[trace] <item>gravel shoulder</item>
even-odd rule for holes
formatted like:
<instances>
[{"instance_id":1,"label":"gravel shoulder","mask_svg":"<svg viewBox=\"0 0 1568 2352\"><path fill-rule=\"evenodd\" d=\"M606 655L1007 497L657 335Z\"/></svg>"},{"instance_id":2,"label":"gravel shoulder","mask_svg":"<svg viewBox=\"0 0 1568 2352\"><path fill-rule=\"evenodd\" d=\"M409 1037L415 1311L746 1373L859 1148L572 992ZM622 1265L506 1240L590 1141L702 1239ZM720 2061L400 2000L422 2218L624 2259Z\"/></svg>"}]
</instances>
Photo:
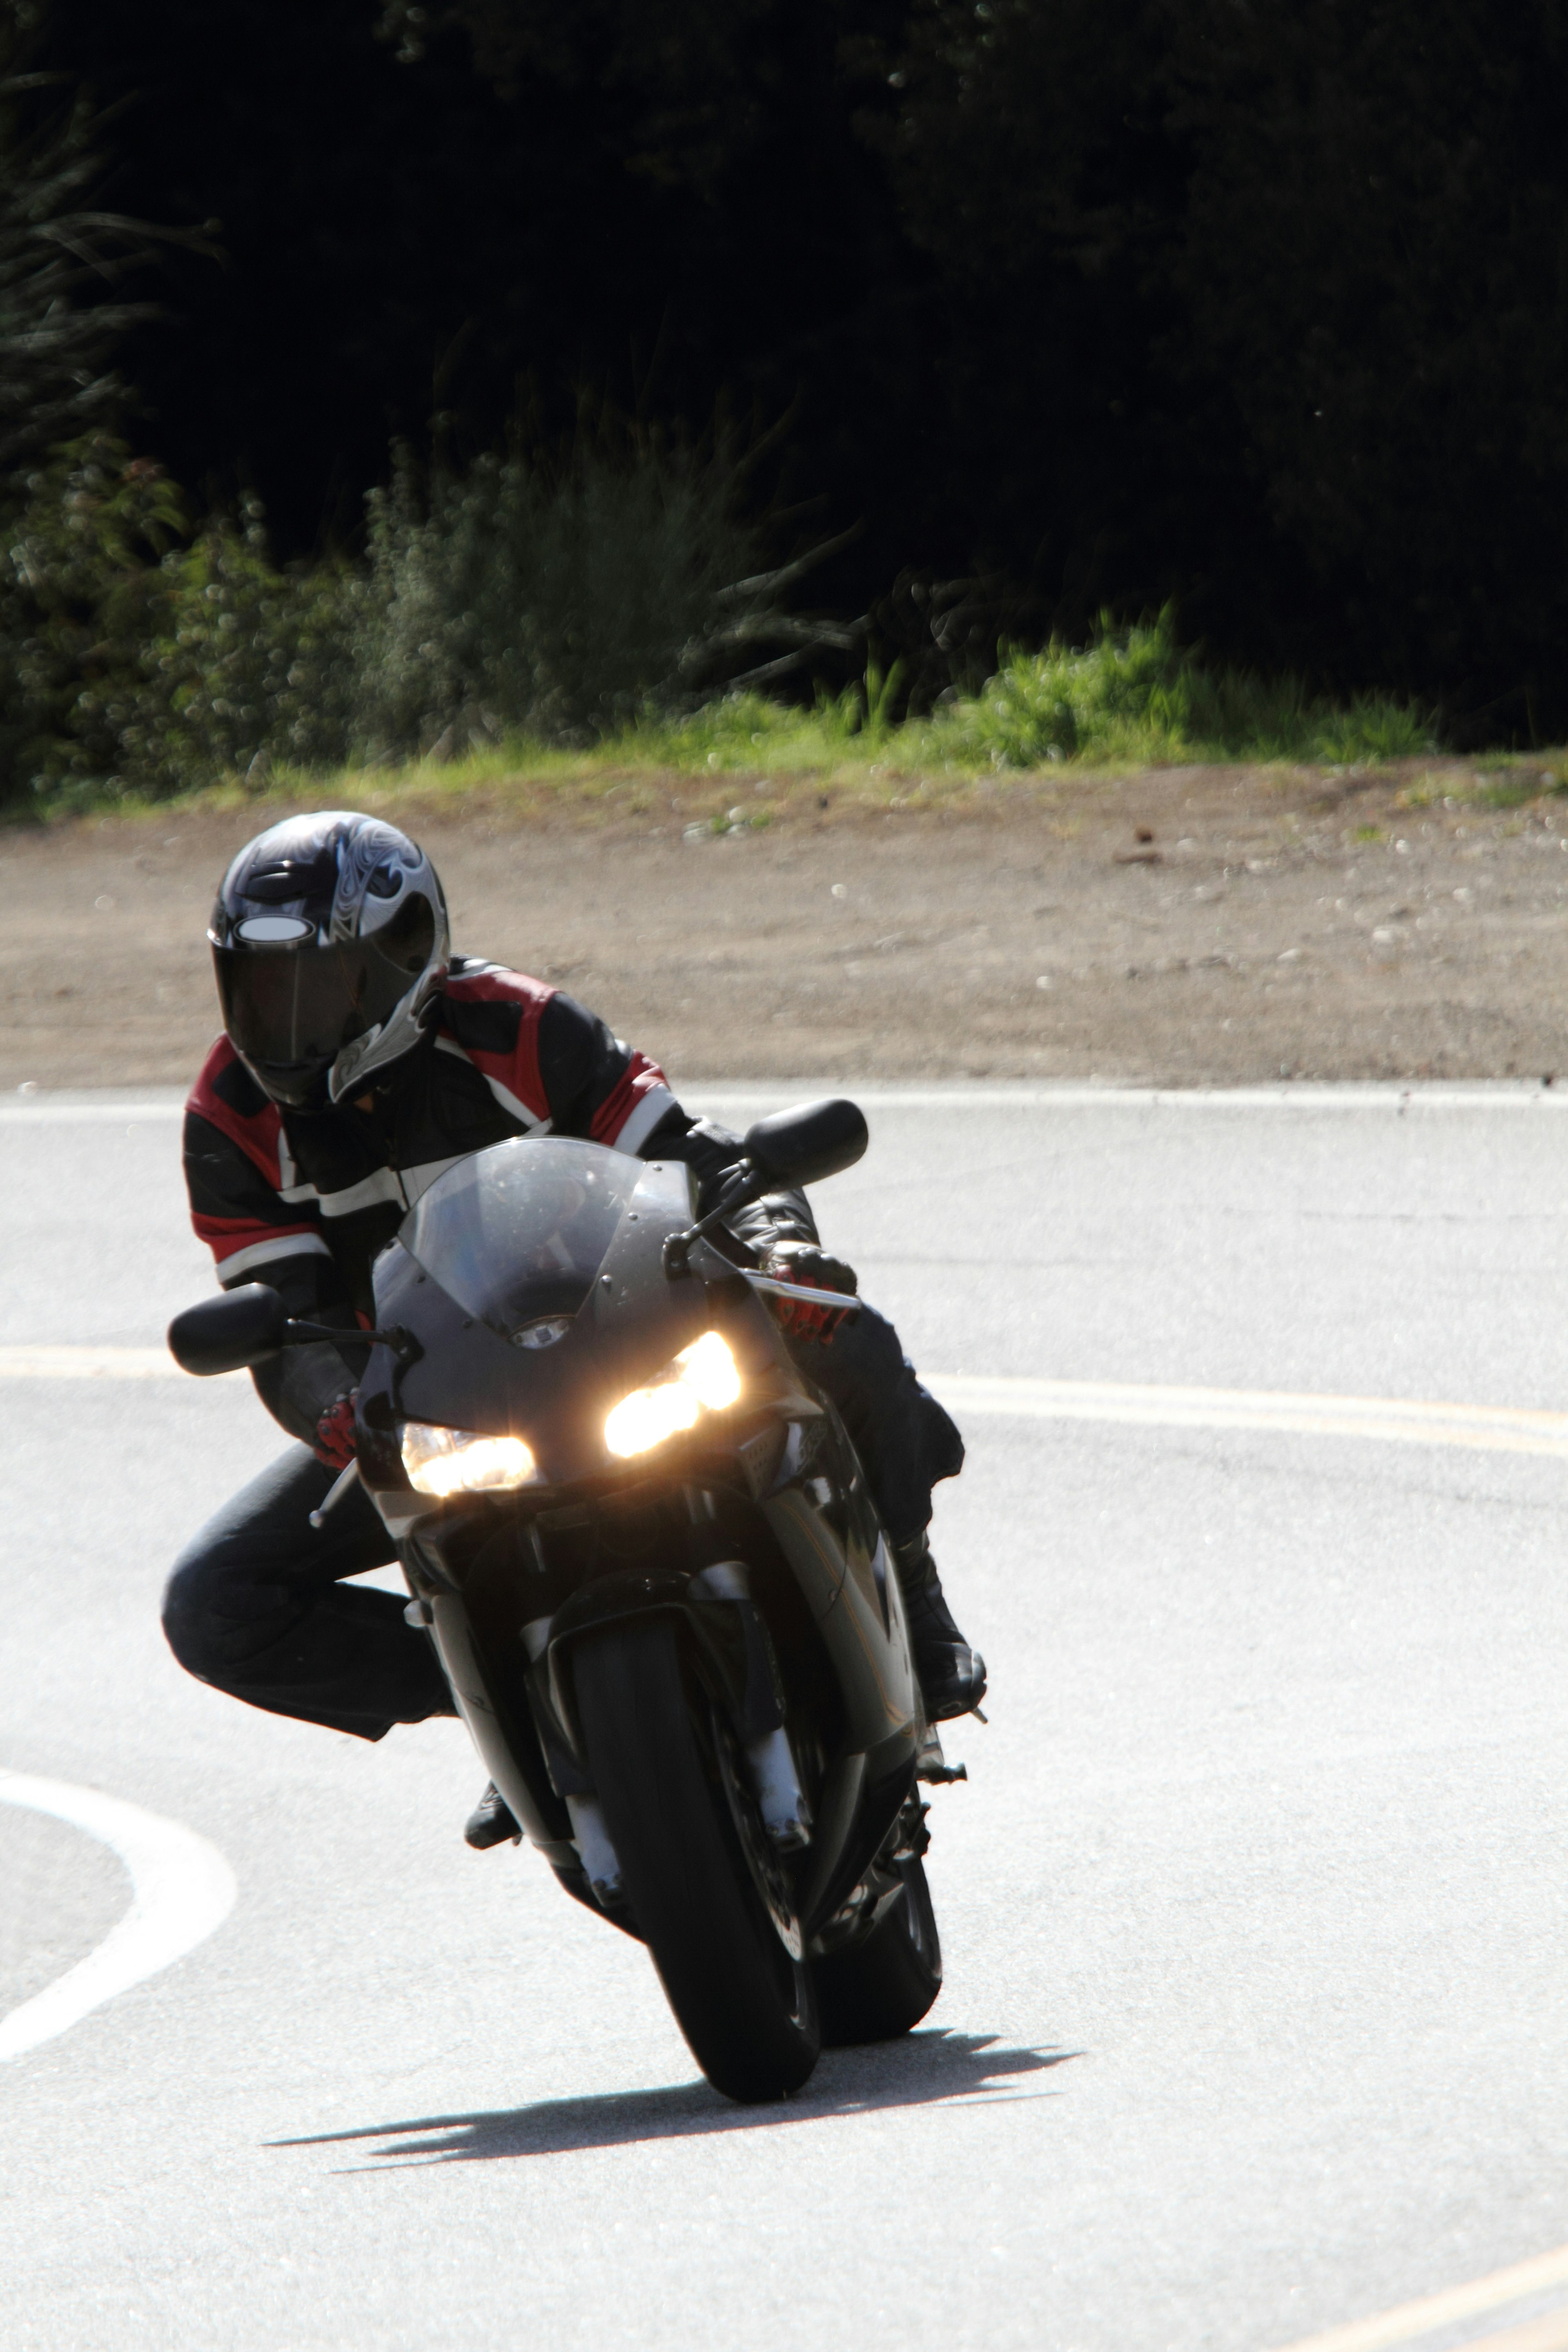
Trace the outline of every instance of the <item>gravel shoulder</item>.
<instances>
[{"instance_id":1,"label":"gravel shoulder","mask_svg":"<svg viewBox=\"0 0 1568 2352\"><path fill-rule=\"evenodd\" d=\"M1531 780L1489 778L1458 762L1371 773L1194 768L1025 780L930 810L801 786L716 832L747 783L668 777L621 814L612 793L542 815L492 798L384 805L432 851L449 890L458 948L521 966L573 991L682 1078L757 1076L1076 1077L1184 1086L1280 1078L1553 1077L1568 1061L1568 812L1543 778ZM204 930L215 885L233 851L284 807L253 803L228 810L170 810L0 832L0 1088L184 1081L217 1025Z\"/></svg>"}]
</instances>

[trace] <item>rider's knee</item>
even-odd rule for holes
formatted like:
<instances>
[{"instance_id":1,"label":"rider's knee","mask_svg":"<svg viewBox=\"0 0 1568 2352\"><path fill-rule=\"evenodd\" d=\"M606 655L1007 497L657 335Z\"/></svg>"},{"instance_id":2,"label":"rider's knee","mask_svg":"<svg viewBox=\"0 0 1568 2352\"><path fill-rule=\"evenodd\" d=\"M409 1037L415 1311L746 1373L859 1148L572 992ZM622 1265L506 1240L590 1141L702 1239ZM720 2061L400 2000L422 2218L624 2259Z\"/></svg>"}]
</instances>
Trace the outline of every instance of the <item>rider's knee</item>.
<instances>
[{"instance_id":1,"label":"rider's knee","mask_svg":"<svg viewBox=\"0 0 1568 2352\"><path fill-rule=\"evenodd\" d=\"M160 1617L164 1636L177 1662L187 1671L201 1676L205 1666L215 1662L210 1613L207 1606L208 1564L202 1556L182 1555L165 1583Z\"/></svg>"},{"instance_id":2,"label":"rider's knee","mask_svg":"<svg viewBox=\"0 0 1568 2352\"><path fill-rule=\"evenodd\" d=\"M200 1679L224 1685L226 1671L277 1638L298 1612L289 1605L288 1596L255 1579L243 1565L198 1542L183 1554L169 1576L163 1598L161 1616L163 1633L178 1664Z\"/></svg>"},{"instance_id":3,"label":"rider's knee","mask_svg":"<svg viewBox=\"0 0 1568 2352\"><path fill-rule=\"evenodd\" d=\"M873 1307L863 1304L858 1314L836 1335L832 1345L844 1349L847 1360L853 1360L858 1368L884 1380L897 1380L905 1370L904 1348L893 1325Z\"/></svg>"}]
</instances>

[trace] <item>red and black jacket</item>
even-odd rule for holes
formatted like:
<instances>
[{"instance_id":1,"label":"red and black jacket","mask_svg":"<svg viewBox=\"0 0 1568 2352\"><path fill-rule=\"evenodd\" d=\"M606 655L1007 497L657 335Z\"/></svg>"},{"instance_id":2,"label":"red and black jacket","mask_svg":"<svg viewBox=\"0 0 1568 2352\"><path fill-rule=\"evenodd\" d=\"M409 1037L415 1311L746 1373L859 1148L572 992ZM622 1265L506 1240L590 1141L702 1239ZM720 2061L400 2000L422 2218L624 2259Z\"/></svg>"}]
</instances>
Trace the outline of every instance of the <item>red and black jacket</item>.
<instances>
[{"instance_id":1,"label":"red and black jacket","mask_svg":"<svg viewBox=\"0 0 1568 2352\"><path fill-rule=\"evenodd\" d=\"M352 1329L373 1315L371 1265L414 1201L456 1160L510 1137L561 1134L646 1157L677 1158L694 1167L705 1206L741 1149L729 1131L689 1118L675 1099L658 1066L624 1044L574 999L536 980L474 959L456 958L421 1045L371 1082L365 1096L319 1113L281 1108L266 1095L225 1035L215 1044L185 1108L184 1162L195 1232L212 1248L223 1286L260 1279L282 1291L293 1313ZM294 1349L256 1376L264 1401L290 1433L309 1440L320 1412L353 1383L360 1351L322 1346ZM781 1234L816 1238L803 1195L777 1197L736 1223L753 1244Z\"/></svg>"}]
</instances>

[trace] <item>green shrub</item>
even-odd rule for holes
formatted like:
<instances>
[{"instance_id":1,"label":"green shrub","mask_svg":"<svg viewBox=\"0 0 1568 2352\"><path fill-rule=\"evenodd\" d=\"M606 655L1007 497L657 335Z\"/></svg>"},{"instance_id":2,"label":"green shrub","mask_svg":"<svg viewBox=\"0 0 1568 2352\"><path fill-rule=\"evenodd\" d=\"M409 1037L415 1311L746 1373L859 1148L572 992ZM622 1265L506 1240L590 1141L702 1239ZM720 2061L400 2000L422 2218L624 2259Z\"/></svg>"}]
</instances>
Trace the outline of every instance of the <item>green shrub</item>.
<instances>
[{"instance_id":1,"label":"green shrub","mask_svg":"<svg viewBox=\"0 0 1568 2352\"><path fill-rule=\"evenodd\" d=\"M1187 740L1192 698L1189 666L1176 646L1171 617L1163 613L1156 622L1116 634L1107 620L1090 647L1074 651L1055 639L1039 654L1007 648L1001 667L974 698L958 698L939 719L935 734L949 751L988 758L998 767L1023 768L1085 753L1134 753L1147 757L1179 749Z\"/></svg>"},{"instance_id":2,"label":"green shrub","mask_svg":"<svg viewBox=\"0 0 1568 2352\"><path fill-rule=\"evenodd\" d=\"M1172 614L1119 631L1107 620L1088 647L1011 648L979 692L896 725L900 664L800 706L784 706L741 683L716 694L711 682L772 644L791 649L760 667L764 679L825 641L853 644L852 634L789 616L779 601L802 567L763 572L723 473L648 450L578 453L557 473L509 456L437 486L423 505L407 459L373 506L366 562L279 570L268 556L259 509L194 525L179 491L156 467L101 434L70 446L32 479L0 565L0 756L8 796L55 804L165 796L232 776L458 755L526 735L537 744L613 738L626 753L689 767L811 767L870 756L1021 770L1057 759L1319 758L1346 763L1430 749L1430 723L1408 704L1368 696L1337 708L1294 681L1206 668L1177 642Z\"/></svg>"},{"instance_id":3,"label":"green shrub","mask_svg":"<svg viewBox=\"0 0 1568 2352\"><path fill-rule=\"evenodd\" d=\"M481 459L464 479L437 477L424 500L407 453L397 455L391 488L371 496L369 563L354 590L355 738L368 759L415 757L438 744L456 751L520 732L548 741L582 743L631 724L647 707L688 705L727 671L748 670L758 649L847 641L843 632L803 623L781 610L777 596L802 567L765 571L756 531L737 517L735 475L721 457L702 463L646 441L617 446L584 437L562 466L541 465L520 451Z\"/></svg>"},{"instance_id":4,"label":"green shrub","mask_svg":"<svg viewBox=\"0 0 1568 2352\"><path fill-rule=\"evenodd\" d=\"M305 765L342 760L347 747L349 610L344 575L332 570L280 572L268 560L258 510L192 527L181 493L156 467L104 435L68 446L33 481L0 570L3 743L12 790L51 799L167 795L272 760Z\"/></svg>"},{"instance_id":5,"label":"green shrub","mask_svg":"<svg viewBox=\"0 0 1568 2352\"><path fill-rule=\"evenodd\" d=\"M181 493L156 467L102 434L69 446L32 479L0 567L0 751L10 797L162 796L237 773L451 754L522 732L543 741L583 743L657 710L689 709L720 679L782 644L789 663L822 642L852 643L847 633L795 619L778 602L802 567L763 571L754 532L736 519L731 473L644 447L580 450L557 472L513 457L482 460L465 479L439 479L422 503L411 461L398 457L391 488L372 498L366 562L280 570L269 560L259 507L193 525Z\"/></svg>"},{"instance_id":6,"label":"green shrub","mask_svg":"<svg viewBox=\"0 0 1568 2352\"><path fill-rule=\"evenodd\" d=\"M1361 695L1344 708L1311 695L1298 678L1263 679L1244 671L1205 669L1195 653L1180 647L1169 607L1154 620L1118 631L1107 615L1093 644L1076 650L1055 639L1039 654L1009 648L995 676L973 698L958 698L932 722L932 745L949 757L987 760L999 768L1021 769L1068 757L1134 761L1200 757L1314 758L1342 762L1410 755L1433 749L1432 721L1414 706L1392 698Z\"/></svg>"}]
</instances>

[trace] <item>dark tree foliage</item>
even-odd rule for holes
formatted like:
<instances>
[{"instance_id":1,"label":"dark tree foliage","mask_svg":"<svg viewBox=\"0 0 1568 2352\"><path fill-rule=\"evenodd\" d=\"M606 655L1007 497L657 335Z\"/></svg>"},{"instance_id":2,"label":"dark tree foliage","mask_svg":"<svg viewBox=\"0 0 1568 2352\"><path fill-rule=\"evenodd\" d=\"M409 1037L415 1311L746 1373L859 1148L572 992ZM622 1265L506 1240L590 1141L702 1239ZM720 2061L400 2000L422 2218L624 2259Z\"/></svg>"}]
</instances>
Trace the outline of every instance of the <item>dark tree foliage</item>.
<instances>
[{"instance_id":1,"label":"dark tree foliage","mask_svg":"<svg viewBox=\"0 0 1568 2352\"><path fill-rule=\"evenodd\" d=\"M180 259L174 326L138 331L125 362L148 406L142 437L186 480L261 490L287 551L353 527L394 434L438 438L460 463L497 442L522 394L542 439L569 430L583 389L700 436L721 413L778 434L768 488L789 534L863 526L820 593L896 621L932 604L889 586L907 568L1011 583L1009 612L1077 633L1103 607L1176 606L1217 655L1300 667L1324 684L1394 686L1441 698L1455 723L1501 734L1568 730L1568 0L451 0L55 1L58 58L89 69L100 102L123 100L116 205L155 220L222 219L225 264Z\"/></svg>"},{"instance_id":2,"label":"dark tree foliage","mask_svg":"<svg viewBox=\"0 0 1568 2352\"><path fill-rule=\"evenodd\" d=\"M1230 387L1247 474L1280 541L1300 556L1320 593L1304 615L1342 672L1360 660L1438 693L1484 728L1568 724L1568 12L1555 0L1475 0L1433 8L1411 0L1233 10L1210 3L1181 103L1197 159L1189 190L1180 281L1186 312L1184 376ZM1270 625L1289 648L1289 614Z\"/></svg>"},{"instance_id":3,"label":"dark tree foliage","mask_svg":"<svg viewBox=\"0 0 1568 2352\"><path fill-rule=\"evenodd\" d=\"M1044 521L1041 541L1072 603L1179 597L1184 619L1240 656L1421 688L1483 724L1568 723L1568 12L1555 0L1432 5L1429 0L925 0L908 44L906 103L884 145L910 228L964 310L951 362L965 375L954 409L993 434L991 477L1016 511ZM985 321L1002 365L986 393Z\"/></svg>"},{"instance_id":4,"label":"dark tree foliage","mask_svg":"<svg viewBox=\"0 0 1568 2352\"><path fill-rule=\"evenodd\" d=\"M137 95L122 126L120 200L164 217L217 215L227 262L221 271L184 265L174 299L183 324L138 338L127 362L148 403L150 436L181 478L228 490L240 476L258 485L284 546L308 547L324 522L353 527L364 487L384 476L391 436L423 438L439 415L458 462L499 441L521 398L532 403L542 436L571 430L584 387L634 414L682 420L701 436L722 408L761 432L792 417L784 494L817 499L802 530L866 509L868 476L900 503L920 425L921 337L900 357L879 317L896 314L906 253L882 173L858 137L836 76L835 10L816 0L752 8L695 5L555 9L555 38L485 52L498 79L478 70L465 26L437 26L414 63L379 33L377 0L227 0L221 13L191 0L57 0L57 38L110 92ZM891 535L876 560L885 580L903 552Z\"/></svg>"},{"instance_id":5,"label":"dark tree foliage","mask_svg":"<svg viewBox=\"0 0 1568 2352\"><path fill-rule=\"evenodd\" d=\"M97 142L102 127L69 80L42 69L38 12L23 0L0 0L0 499L13 503L29 472L54 445L98 425L119 395L112 354L130 328L152 314L148 304L125 299L125 287L150 257L158 232L89 204L104 170Z\"/></svg>"}]
</instances>

